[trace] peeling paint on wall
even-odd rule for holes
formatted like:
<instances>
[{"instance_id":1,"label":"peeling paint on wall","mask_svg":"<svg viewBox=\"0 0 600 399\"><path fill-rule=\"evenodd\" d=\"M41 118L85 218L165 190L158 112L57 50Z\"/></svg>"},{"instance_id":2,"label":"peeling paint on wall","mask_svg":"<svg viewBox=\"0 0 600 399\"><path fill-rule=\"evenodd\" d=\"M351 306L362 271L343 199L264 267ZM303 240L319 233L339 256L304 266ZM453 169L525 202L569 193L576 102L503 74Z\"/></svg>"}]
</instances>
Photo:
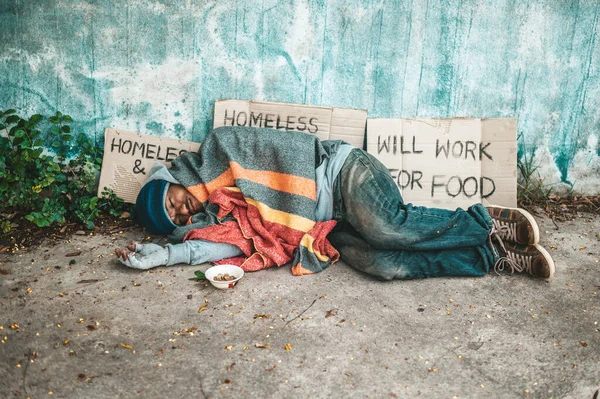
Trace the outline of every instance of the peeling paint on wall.
<instances>
[{"instance_id":1,"label":"peeling paint on wall","mask_svg":"<svg viewBox=\"0 0 600 399\"><path fill-rule=\"evenodd\" d=\"M170 131L185 135L185 131L191 131L193 126L193 112L186 104L186 100L198 84L198 72L201 72L201 65L195 60L183 60L175 58L169 58L159 65L154 65L149 63L137 65L135 69L131 68L106 66L99 70L95 71L96 84L102 87L107 96L106 100L111 104L126 104L127 112L116 114L112 121L115 126L138 131L145 130L143 125L161 126L161 129L153 129L155 134L162 135L166 133L163 126L168 126ZM135 118L130 117L135 114Z\"/></svg>"},{"instance_id":2,"label":"peeling paint on wall","mask_svg":"<svg viewBox=\"0 0 600 399\"><path fill-rule=\"evenodd\" d=\"M370 117L518 117L519 154L532 156L541 176L559 192L600 193L600 39L600 0L566 1L541 0L522 2L513 0L483 1L470 0L386 1L299 0L248 2L228 1L116 0L109 3L75 0L44 1L0 0L0 108L16 108L23 114L65 111L80 122L79 129L102 143L104 128L113 127L200 141L211 127L214 101L222 98L249 99L368 109Z\"/></svg>"},{"instance_id":3,"label":"peeling paint on wall","mask_svg":"<svg viewBox=\"0 0 600 399\"><path fill-rule=\"evenodd\" d=\"M597 132L588 137L587 143L586 147L578 150L573 159L571 168L569 168L569 173L568 177L569 181L573 183L573 190L578 193L582 193L591 195L595 193L600 193L600 159Z\"/></svg>"}]
</instances>

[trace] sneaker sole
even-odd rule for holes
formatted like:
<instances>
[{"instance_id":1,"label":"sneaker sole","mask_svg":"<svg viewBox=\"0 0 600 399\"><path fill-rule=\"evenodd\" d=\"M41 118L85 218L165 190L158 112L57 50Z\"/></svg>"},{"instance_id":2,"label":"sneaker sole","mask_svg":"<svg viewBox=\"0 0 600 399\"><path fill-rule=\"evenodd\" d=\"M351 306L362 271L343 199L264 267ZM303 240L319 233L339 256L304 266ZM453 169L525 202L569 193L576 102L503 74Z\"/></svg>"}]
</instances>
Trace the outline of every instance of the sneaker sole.
<instances>
[{"instance_id":1,"label":"sneaker sole","mask_svg":"<svg viewBox=\"0 0 600 399\"><path fill-rule=\"evenodd\" d=\"M530 245L534 245L539 244L540 236L539 226L538 225L534 218L529 212L522 208L515 208L490 205L486 207L493 208L506 209L515 210L519 211L530 223L533 227L534 243L518 243L521 244Z\"/></svg>"},{"instance_id":2,"label":"sneaker sole","mask_svg":"<svg viewBox=\"0 0 600 399\"><path fill-rule=\"evenodd\" d=\"M538 244L533 244L533 245L545 258L548 262L549 267L550 271L550 276L545 279L550 279L554 277L556 273L556 269L554 261L550 254L549 254L545 248Z\"/></svg>"}]
</instances>

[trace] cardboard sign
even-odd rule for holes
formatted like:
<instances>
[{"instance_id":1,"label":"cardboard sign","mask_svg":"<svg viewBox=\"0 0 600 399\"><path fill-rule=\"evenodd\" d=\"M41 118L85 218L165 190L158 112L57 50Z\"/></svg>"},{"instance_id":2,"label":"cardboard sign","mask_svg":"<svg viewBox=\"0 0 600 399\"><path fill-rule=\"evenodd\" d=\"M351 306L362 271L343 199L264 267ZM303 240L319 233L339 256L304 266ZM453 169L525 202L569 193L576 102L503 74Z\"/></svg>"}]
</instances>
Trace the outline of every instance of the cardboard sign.
<instances>
[{"instance_id":1,"label":"cardboard sign","mask_svg":"<svg viewBox=\"0 0 600 399\"><path fill-rule=\"evenodd\" d=\"M246 126L268 128L290 131L298 131L315 135L322 140L343 140L362 149L367 115L367 110L320 107L282 103L236 100L220 100L215 103L214 118L214 128L225 126Z\"/></svg>"},{"instance_id":2,"label":"cardboard sign","mask_svg":"<svg viewBox=\"0 0 600 399\"><path fill-rule=\"evenodd\" d=\"M176 139L160 137L132 132L107 128L105 134L104 153L98 191L98 196L100 196L105 187L112 189L117 196L129 203L135 203L137 195L147 178L147 174L156 161L168 165L181 153L188 151L198 151L200 144Z\"/></svg>"},{"instance_id":3,"label":"cardboard sign","mask_svg":"<svg viewBox=\"0 0 600 399\"><path fill-rule=\"evenodd\" d=\"M453 209L459 207L464 208L479 202L516 208L517 168L516 119L367 119L367 151L372 154L386 166L400 189L405 202L423 206Z\"/></svg>"}]
</instances>

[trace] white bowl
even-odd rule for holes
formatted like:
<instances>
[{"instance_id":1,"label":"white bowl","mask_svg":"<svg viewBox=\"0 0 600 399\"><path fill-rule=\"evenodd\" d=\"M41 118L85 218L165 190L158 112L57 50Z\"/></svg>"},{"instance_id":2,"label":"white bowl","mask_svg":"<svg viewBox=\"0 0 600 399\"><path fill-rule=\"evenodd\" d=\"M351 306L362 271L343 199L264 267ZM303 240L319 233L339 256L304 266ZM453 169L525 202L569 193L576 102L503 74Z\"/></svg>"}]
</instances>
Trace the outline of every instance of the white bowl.
<instances>
[{"instance_id":1,"label":"white bowl","mask_svg":"<svg viewBox=\"0 0 600 399\"><path fill-rule=\"evenodd\" d=\"M231 265L217 265L210 268L206 270L205 275L206 279L214 286L219 289L233 288L236 283L243 277L244 273L243 269L237 266ZM213 279L219 274L227 274L236 278L234 280L224 281L217 281Z\"/></svg>"}]
</instances>

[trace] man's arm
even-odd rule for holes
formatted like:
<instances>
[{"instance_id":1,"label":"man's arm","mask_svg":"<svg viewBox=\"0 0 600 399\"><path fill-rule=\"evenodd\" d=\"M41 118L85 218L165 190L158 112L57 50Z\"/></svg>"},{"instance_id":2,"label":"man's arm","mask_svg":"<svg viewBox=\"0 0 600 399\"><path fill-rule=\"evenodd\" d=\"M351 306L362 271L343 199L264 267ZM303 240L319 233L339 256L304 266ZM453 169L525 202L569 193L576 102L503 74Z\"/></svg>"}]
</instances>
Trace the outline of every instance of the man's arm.
<instances>
[{"instance_id":1,"label":"man's arm","mask_svg":"<svg viewBox=\"0 0 600 399\"><path fill-rule=\"evenodd\" d=\"M225 243L218 243L202 240L189 240L179 244L167 244L170 253L168 266L180 263L195 265L208 262L212 262L242 255L244 254L237 246Z\"/></svg>"},{"instance_id":2,"label":"man's arm","mask_svg":"<svg viewBox=\"0 0 600 399\"><path fill-rule=\"evenodd\" d=\"M129 267L144 270L159 266L169 266L177 264L186 264L195 265L219 260L241 255L244 253L237 247L230 244L218 243L202 240L190 240L180 244L168 244L164 247L156 244L131 244L126 248L114 250L118 258L124 265Z\"/></svg>"}]
</instances>

